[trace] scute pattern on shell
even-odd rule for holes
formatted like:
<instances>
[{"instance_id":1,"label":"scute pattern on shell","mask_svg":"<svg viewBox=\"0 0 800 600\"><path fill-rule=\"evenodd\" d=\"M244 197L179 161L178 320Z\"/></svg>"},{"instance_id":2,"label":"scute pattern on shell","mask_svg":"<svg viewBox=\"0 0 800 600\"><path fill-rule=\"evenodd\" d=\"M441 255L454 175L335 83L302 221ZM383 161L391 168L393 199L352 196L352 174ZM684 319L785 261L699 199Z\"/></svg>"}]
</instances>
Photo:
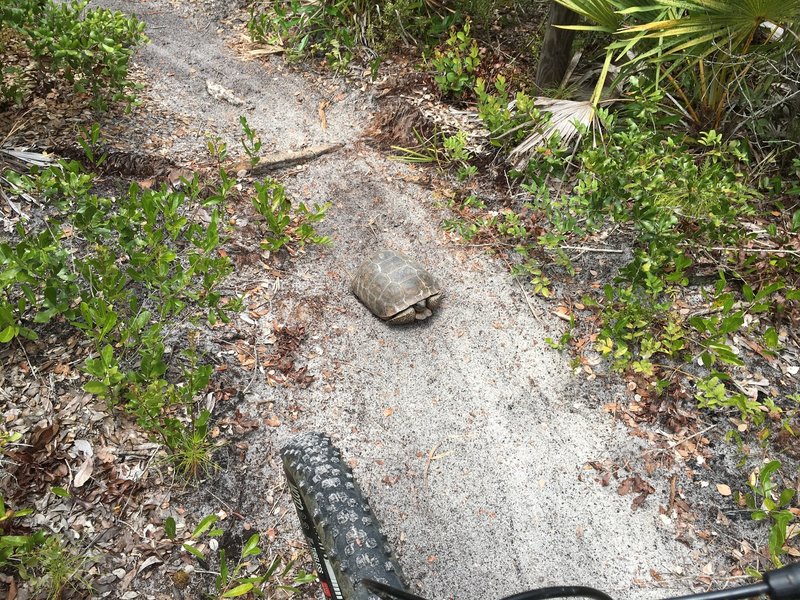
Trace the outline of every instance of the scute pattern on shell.
<instances>
[{"instance_id":1,"label":"scute pattern on shell","mask_svg":"<svg viewBox=\"0 0 800 600\"><path fill-rule=\"evenodd\" d=\"M389 250L381 250L365 260L358 269L352 283L352 291L367 308L381 319L388 319L416 303L439 293L440 289L434 279L421 264L400 253Z\"/></svg>"}]
</instances>

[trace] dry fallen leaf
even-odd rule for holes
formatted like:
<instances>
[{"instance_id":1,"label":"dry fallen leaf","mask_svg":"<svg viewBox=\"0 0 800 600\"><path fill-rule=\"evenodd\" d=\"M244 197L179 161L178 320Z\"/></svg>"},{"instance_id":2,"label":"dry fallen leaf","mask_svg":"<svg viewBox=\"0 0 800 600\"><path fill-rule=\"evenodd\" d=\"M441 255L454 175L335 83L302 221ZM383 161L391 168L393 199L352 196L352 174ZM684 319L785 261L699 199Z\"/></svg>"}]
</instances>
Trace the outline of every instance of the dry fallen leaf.
<instances>
[{"instance_id":1,"label":"dry fallen leaf","mask_svg":"<svg viewBox=\"0 0 800 600\"><path fill-rule=\"evenodd\" d=\"M93 458L89 456L83 463L75 475L73 481L73 485L76 489L82 487L91 476L93 471Z\"/></svg>"},{"instance_id":2,"label":"dry fallen leaf","mask_svg":"<svg viewBox=\"0 0 800 600\"><path fill-rule=\"evenodd\" d=\"M653 569L650 569L650 574L654 581L658 583L663 583L664 581L664 577L657 571Z\"/></svg>"},{"instance_id":3,"label":"dry fallen leaf","mask_svg":"<svg viewBox=\"0 0 800 600\"><path fill-rule=\"evenodd\" d=\"M391 407L384 409L384 416L388 417L393 415L394 409Z\"/></svg>"},{"instance_id":4,"label":"dry fallen leaf","mask_svg":"<svg viewBox=\"0 0 800 600\"><path fill-rule=\"evenodd\" d=\"M264 420L264 423L268 426L272 427L276 427L280 426L281 422L277 417L273 416Z\"/></svg>"},{"instance_id":5,"label":"dry fallen leaf","mask_svg":"<svg viewBox=\"0 0 800 600\"><path fill-rule=\"evenodd\" d=\"M137 575L141 574L145 570L154 565L162 564L164 562L156 556L150 556L138 567L137 571Z\"/></svg>"},{"instance_id":6,"label":"dry fallen leaf","mask_svg":"<svg viewBox=\"0 0 800 600\"><path fill-rule=\"evenodd\" d=\"M98 459L102 463L106 464L110 464L114 462L116 457L113 449L106 447L102 447L97 450L96 455Z\"/></svg>"},{"instance_id":7,"label":"dry fallen leaf","mask_svg":"<svg viewBox=\"0 0 800 600\"><path fill-rule=\"evenodd\" d=\"M12 576L8 585L7 596L7 600L16 600L17 596L18 596L18 592L15 579Z\"/></svg>"},{"instance_id":8,"label":"dry fallen leaf","mask_svg":"<svg viewBox=\"0 0 800 600\"><path fill-rule=\"evenodd\" d=\"M732 493L731 489L728 485L724 484L716 484L717 491L722 495L725 496L730 496Z\"/></svg>"}]
</instances>

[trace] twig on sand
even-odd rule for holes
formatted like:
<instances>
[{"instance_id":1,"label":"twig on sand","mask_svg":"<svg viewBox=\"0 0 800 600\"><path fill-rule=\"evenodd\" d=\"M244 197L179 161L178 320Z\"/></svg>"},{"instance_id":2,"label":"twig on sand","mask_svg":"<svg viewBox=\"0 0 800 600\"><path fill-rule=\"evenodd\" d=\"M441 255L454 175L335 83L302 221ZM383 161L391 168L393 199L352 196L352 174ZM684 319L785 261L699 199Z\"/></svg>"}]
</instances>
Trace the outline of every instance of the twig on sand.
<instances>
[{"instance_id":1,"label":"twig on sand","mask_svg":"<svg viewBox=\"0 0 800 600\"><path fill-rule=\"evenodd\" d=\"M344 144L326 144L311 147L296 151L277 152L261 157L257 165L251 168L249 174L252 176L258 176L272 170L278 169L305 163L325 155L336 151L342 148Z\"/></svg>"},{"instance_id":2,"label":"twig on sand","mask_svg":"<svg viewBox=\"0 0 800 600\"><path fill-rule=\"evenodd\" d=\"M620 254L624 252L624 251L620 249L606 248L601 248L581 246L561 246L562 249L567 250L575 250L585 252L608 253Z\"/></svg>"},{"instance_id":3,"label":"twig on sand","mask_svg":"<svg viewBox=\"0 0 800 600\"><path fill-rule=\"evenodd\" d=\"M530 301L527 293L521 283L518 277L514 276L515 281L519 287L522 293L529 310L534 318L536 319L539 324L544 325L540 315L535 311Z\"/></svg>"},{"instance_id":4,"label":"twig on sand","mask_svg":"<svg viewBox=\"0 0 800 600\"><path fill-rule=\"evenodd\" d=\"M227 508L228 512L233 515L239 518L245 518L239 512L226 501L215 494L210 490L206 490L206 492Z\"/></svg>"},{"instance_id":5,"label":"twig on sand","mask_svg":"<svg viewBox=\"0 0 800 600\"><path fill-rule=\"evenodd\" d=\"M437 450L441 445L441 441L433 446L430 450L428 454L424 471L423 479L427 487L430 466L433 461L447 456L451 453L449 451L438 455L435 454Z\"/></svg>"},{"instance_id":6,"label":"twig on sand","mask_svg":"<svg viewBox=\"0 0 800 600\"><path fill-rule=\"evenodd\" d=\"M685 438L675 440L671 440L666 448L656 448L650 451L653 453L662 453L669 450L673 450L679 446L696 437L700 436L713 428L717 427L717 424L713 424ZM655 432L668 438L672 438L674 435L658 431Z\"/></svg>"},{"instance_id":7,"label":"twig on sand","mask_svg":"<svg viewBox=\"0 0 800 600\"><path fill-rule=\"evenodd\" d=\"M529 310L532 315L540 325L544 326L544 323L540 315L536 312L531 303L527 293L520 281L518 277L512 274L512 277L519 287L521 291ZM507 268L509 272L512 272L512 268L510 263L505 258L501 257Z\"/></svg>"},{"instance_id":8,"label":"twig on sand","mask_svg":"<svg viewBox=\"0 0 800 600\"><path fill-rule=\"evenodd\" d=\"M242 396L247 392L254 382L256 377L259 372L258 355L257 344L254 343L253 346L254 359L254 363L253 374L245 388L242 391Z\"/></svg>"}]
</instances>

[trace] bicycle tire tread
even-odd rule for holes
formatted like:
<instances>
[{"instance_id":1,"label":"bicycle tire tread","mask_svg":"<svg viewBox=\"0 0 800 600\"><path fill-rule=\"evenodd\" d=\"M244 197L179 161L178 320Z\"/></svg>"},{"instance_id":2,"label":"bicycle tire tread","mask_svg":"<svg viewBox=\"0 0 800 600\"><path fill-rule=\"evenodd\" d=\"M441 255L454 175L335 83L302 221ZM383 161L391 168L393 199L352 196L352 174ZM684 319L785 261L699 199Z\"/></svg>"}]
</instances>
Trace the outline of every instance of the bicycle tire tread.
<instances>
[{"instance_id":1,"label":"bicycle tire tread","mask_svg":"<svg viewBox=\"0 0 800 600\"><path fill-rule=\"evenodd\" d=\"M317 433L306 433L296 437L282 449L282 457L285 471L294 495L299 494L302 504L293 498L302 525L305 518L308 522L303 528L307 538L311 532L317 539L332 568L335 579L332 583L334 597L340 596L346 600L366 600L378 597L365 587L357 585L360 580L367 578L405 589L404 581L398 563L389 548L379 523L362 493L350 468L327 436ZM313 553L314 540L309 539Z\"/></svg>"}]
</instances>

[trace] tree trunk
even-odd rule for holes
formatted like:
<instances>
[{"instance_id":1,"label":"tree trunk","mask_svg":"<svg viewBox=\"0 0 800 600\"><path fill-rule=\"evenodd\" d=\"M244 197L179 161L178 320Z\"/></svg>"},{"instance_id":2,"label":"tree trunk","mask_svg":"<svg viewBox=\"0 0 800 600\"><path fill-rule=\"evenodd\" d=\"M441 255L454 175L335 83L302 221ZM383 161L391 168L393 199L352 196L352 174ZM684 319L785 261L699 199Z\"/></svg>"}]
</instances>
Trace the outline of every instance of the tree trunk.
<instances>
[{"instance_id":1,"label":"tree trunk","mask_svg":"<svg viewBox=\"0 0 800 600\"><path fill-rule=\"evenodd\" d=\"M549 12L549 20L543 43L542 49L536 75L536 85L541 89L558 87L561 83L571 59L572 43L576 32L574 30L560 29L555 25L575 25L578 21L579 15L555 1L551 0Z\"/></svg>"}]
</instances>

